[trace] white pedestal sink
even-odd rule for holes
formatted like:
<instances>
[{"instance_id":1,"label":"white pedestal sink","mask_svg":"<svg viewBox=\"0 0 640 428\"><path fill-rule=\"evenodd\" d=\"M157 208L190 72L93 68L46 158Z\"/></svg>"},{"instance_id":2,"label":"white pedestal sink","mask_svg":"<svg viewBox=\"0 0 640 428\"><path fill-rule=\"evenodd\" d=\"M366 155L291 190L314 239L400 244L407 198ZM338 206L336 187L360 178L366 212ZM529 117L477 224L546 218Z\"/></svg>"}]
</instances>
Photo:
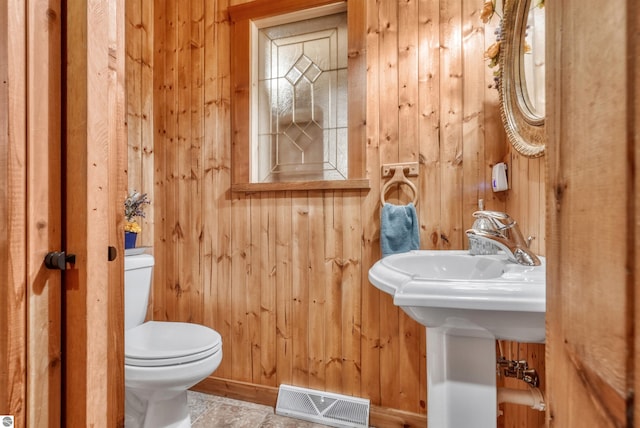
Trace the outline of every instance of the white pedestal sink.
<instances>
[{"instance_id":1,"label":"white pedestal sink","mask_svg":"<svg viewBox=\"0 0 640 428\"><path fill-rule=\"evenodd\" d=\"M472 256L465 251L418 250L386 257L377 262L369 271L369 279L373 285L392 296L395 305L400 306L407 314L427 328L427 348L428 426L438 428L496 427L497 417L496 362L495 339L504 339L524 342L543 343L545 335L545 260L541 257L542 265L535 267L524 266L508 261L505 255L487 256Z\"/></svg>"}]
</instances>

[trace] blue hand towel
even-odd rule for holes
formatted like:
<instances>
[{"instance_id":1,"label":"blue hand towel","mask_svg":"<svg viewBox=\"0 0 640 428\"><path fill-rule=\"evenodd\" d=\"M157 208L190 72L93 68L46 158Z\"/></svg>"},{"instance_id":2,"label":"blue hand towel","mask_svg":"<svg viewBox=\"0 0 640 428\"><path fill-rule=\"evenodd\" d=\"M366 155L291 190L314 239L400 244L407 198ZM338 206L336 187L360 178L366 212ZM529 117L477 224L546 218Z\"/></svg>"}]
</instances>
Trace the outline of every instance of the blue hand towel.
<instances>
[{"instance_id":1,"label":"blue hand towel","mask_svg":"<svg viewBox=\"0 0 640 428\"><path fill-rule=\"evenodd\" d=\"M413 203L403 206L393 205L388 203L384 203L381 212L381 232L380 239L382 254L383 258L388 255L410 251L419 249L420 245L418 220L416 210Z\"/></svg>"}]
</instances>

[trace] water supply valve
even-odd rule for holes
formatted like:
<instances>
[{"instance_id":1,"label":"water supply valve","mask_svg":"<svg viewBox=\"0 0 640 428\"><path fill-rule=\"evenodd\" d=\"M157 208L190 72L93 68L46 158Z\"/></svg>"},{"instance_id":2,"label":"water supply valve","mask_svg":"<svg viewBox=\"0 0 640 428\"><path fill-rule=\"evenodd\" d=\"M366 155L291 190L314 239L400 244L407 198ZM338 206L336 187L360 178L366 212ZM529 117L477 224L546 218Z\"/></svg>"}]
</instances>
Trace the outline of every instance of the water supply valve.
<instances>
[{"instance_id":1,"label":"water supply valve","mask_svg":"<svg viewBox=\"0 0 640 428\"><path fill-rule=\"evenodd\" d=\"M497 367L502 370L502 374L506 377L513 377L522 380L529 385L536 388L539 387L539 376L536 370L528 367L528 364L526 360L508 360L502 356L499 356L497 363Z\"/></svg>"}]
</instances>

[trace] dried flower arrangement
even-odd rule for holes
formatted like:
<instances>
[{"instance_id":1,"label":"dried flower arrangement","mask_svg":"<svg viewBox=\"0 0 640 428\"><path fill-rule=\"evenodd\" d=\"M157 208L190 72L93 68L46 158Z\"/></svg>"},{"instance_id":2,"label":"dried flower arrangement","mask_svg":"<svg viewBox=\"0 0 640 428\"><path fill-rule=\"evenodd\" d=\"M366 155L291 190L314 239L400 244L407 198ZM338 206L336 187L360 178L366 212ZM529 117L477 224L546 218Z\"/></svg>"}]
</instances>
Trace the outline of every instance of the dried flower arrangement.
<instances>
[{"instance_id":1,"label":"dried flower arrangement","mask_svg":"<svg viewBox=\"0 0 640 428\"><path fill-rule=\"evenodd\" d=\"M497 0L487 0L483 5L480 15L481 20L485 24L489 23L496 13L500 18L500 22L494 32L497 41L488 47L484 54L484 58L489 61L488 65L490 68L494 68L500 65L500 58L503 33L502 29L505 4L512 0L503 0L502 5L502 15L497 12ZM488 86L499 90L500 80L500 69L499 68L493 71L494 83ZM535 7L540 8L544 8L545 4L545 0L537 0ZM531 51L531 47L525 41L524 52L527 53Z\"/></svg>"},{"instance_id":2,"label":"dried flower arrangement","mask_svg":"<svg viewBox=\"0 0 640 428\"><path fill-rule=\"evenodd\" d=\"M124 201L124 210L126 222L125 227L125 231L129 232L138 233L141 231L141 227L137 222L135 218L138 217L145 218L144 207L145 205L150 204L147 193L140 193L134 190L133 190Z\"/></svg>"},{"instance_id":3,"label":"dried flower arrangement","mask_svg":"<svg viewBox=\"0 0 640 428\"><path fill-rule=\"evenodd\" d=\"M502 26L503 24L501 15L497 13L496 6L496 0L487 0L484 4L480 16L482 22L486 24L490 22L494 15L498 14L500 21L494 32L497 41L488 47L484 54L484 58L489 61L488 67L493 68L499 66L500 58L500 49L502 42ZM499 88L500 68L493 70L493 77L494 83L488 87Z\"/></svg>"}]
</instances>

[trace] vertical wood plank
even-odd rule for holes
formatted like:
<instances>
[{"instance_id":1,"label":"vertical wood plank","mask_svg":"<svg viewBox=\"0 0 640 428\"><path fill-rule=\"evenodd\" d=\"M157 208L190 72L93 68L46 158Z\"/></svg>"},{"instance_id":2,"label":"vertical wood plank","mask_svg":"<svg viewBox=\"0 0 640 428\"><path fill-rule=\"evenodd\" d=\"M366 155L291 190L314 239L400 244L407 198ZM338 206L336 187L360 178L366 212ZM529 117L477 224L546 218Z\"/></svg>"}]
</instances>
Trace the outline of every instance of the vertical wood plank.
<instances>
[{"instance_id":1,"label":"vertical wood plank","mask_svg":"<svg viewBox=\"0 0 640 428\"><path fill-rule=\"evenodd\" d=\"M371 1L363 0L349 2L348 11L348 90L350 95L348 110L348 120L349 162L348 169L350 177L360 178L365 176L366 160L363 143L366 137L366 97L360 97L356 98L352 95L366 93L366 58L367 5ZM361 90L363 85L365 90Z\"/></svg>"},{"instance_id":2,"label":"vertical wood plank","mask_svg":"<svg viewBox=\"0 0 640 428\"><path fill-rule=\"evenodd\" d=\"M544 207L544 200L540 200L541 194L537 186L530 183L539 183L544 180L544 174L541 175L541 166L544 162L539 159L529 159L528 162L527 186L529 190L527 196L528 197L526 211L528 215L524 229L521 231L526 240L529 237L533 238L530 245L531 250L540 255L540 232L544 217L545 210Z\"/></svg>"},{"instance_id":3,"label":"vertical wood plank","mask_svg":"<svg viewBox=\"0 0 640 428\"><path fill-rule=\"evenodd\" d=\"M230 306L221 310L227 311L231 307L231 346L230 353L233 378L246 382L251 382L251 349L249 331L247 297L249 290L248 286L250 250L249 246L251 221L250 197L243 194L234 194L232 204L234 215L231 221L231 299Z\"/></svg>"},{"instance_id":4,"label":"vertical wood plank","mask_svg":"<svg viewBox=\"0 0 640 428\"><path fill-rule=\"evenodd\" d=\"M419 95L418 86L418 26L415 19L418 14L418 0L398 1L398 11L397 15L398 27L398 60L398 98L397 102L398 108L398 124L399 158L402 162L417 162L419 151L418 117L419 111L418 99Z\"/></svg>"},{"instance_id":5,"label":"vertical wood plank","mask_svg":"<svg viewBox=\"0 0 640 428\"><path fill-rule=\"evenodd\" d=\"M509 214L519 222L522 233L526 234L529 227L529 217L528 206L530 189L528 185L529 163L526 158L517 153L511 153L511 172L510 176L512 185L514 190L507 193L507 205L509 208Z\"/></svg>"},{"instance_id":6,"label":"vertical wood plank","mask_svg":"<svg viewBox=\"0 0 640 428\"><path fill-rule=\"evenodd\" d=\"M435 249L442 248L443 243L440 223L441 213L441 171L442 165L440 161L441 132L440 127L440 61L439 12L440 6L438 1L420 0L418 13L419 19L419 50L418 73L419 106L420 112L419 118L420 152L420 202L419 219L421 226L421 246L425 249Z\"/></svg>"},{"instance_id":7,"label":"vertical wood plank","mask_svg":"<svg viewBox=\"0 0 640 428\"><path fill-rule=\"evenodd\" d=\"M156 203L156 199L154 191L155 176L154 153L156 146L155 141L154 110L155 72L159 71L154 65L154 55L155 14L154 0L141 0L140 22L141 28L141 47L140 51L141 81L142 90L140 104L141 109L140 126L140 131L142 171L139 180L139 190L144 193L148 193L150 199L152 203L145 208L146 217L141 220L142 233L138 246L154 246L155 230L154 226ZM124 2L128 5L131 2Z\"/></svg>"},{"instance_id":8,"label":"vertical wood plank","mask_svg":"<svg viewBox=\"0 0 640 428\"><path fill-rule=\"evenodd\" d=\"M191 156L194 130L192 127L191 102L192 91L194 83L192 74L191 33L191 0L183 0L177 8L177 79L176 83L177 105L176 117L177 121L175 142L177 149L176 153L175 176L175 220L173 232L173 239L177 254L175 281L172 285L177 304L177 319L183 321L192 321L191 299L195 291L195 273L191 268L191 256L193 247L193 257L199 258L198 247L193 241L194 222L194 205L199 205L199 199L192 200L191 183L193 160Z\"/></svg>"},{"instance_id":9,"label":"vertical wood plank","mask_svg":"<svg viewBox=\"0 0 640 428\"><path fill-rule=\"evenodd\" d=\"M549 221L546 228L549 259L555 262L547 264L547 351L548 379L562 378L564 382L553 382L547 385L550 426L573 426L587 419L595 426L627 426L628 405L631 394L629 355L634 352L632 334L633 300L638 281L631 272L637 259L632 247L635 238L632 234L634 189L632 185L633 167L628 161L634 145L629 133L635 100L629 86L634 76L635 61L628 56L632 33L627 33L629 1L621 0L608 3L593 14L594 1L570 1L546 6L551 32L545 48L552 60L547 88L551 99L547 101L549 121L549 182L547 190ZM589 66L596 59L611 65L605 70ZM600 216L601 207L606 207L608 216ZM589 31L592 25L599 25L599 32ZM593 230L598 230L598 238L594 239Z\"/></svg>"},{"instance_id":10,"label":"vertical wood plank","mask_svg":"<svg viewBox=\"0 0 640 428\"><path fill-rule=\"evenodd\" d=\"M356 396L360 394L361 374L361 354L360 343L362 319L361 314L361 303L362 293L359 284L361 276L361 247L362 225L360 206L361 206L360 191L345 191L342 196L344 202L342 208L343 227L342 279L341 287L342 291L342 332L343 352L342 389L343 393Z\"/></svg>"},{"instance_id":11,"label":"vertical wood plank","mask_svg":"<svg viewBox=\"0 0 640 428\"><path fill-rule=\"evenodd\" d=\"M324 316L324 339L326 350L325 374L326 378L325 388L329 391L342 391L343 373L343 347L342 340L335 340L336 336L341 338L343 321L342 316L342 271L343 243L341 238L343 235L342 198L335 192L331 198L325 197L325 220L324 235L328 237L324 242L326 255L325 274L327 278L325 284L326 308Z\"/></svg>"},{"instance_id":12,"label":"vertical wood plank","mask_svg":"<svg viewBox=\"0 0 640 428\"><path fill-rule=\"evenodd\" d=\"M261 205L262 195L258 194L251 196L250 207L250 236L249 249L250 253L249 266L249 274L246 293L247 307L248 336L250 349L251 379L252 383L260 383L262 375L261 363L262 359L261 338L261 315L262 289L267 286L261 281L262 247L268 248L268 242L262 242L262 224Z\"/></svg>"},{"instance_id":13,"label":"vertical wood plank","mask_svg":"<svg viewBox=\"0 0 640 428\"><path fill-rule=\"evenodd\" d=\"M234 54L233 58L229 57L229 61L234 61L231 64L231 83L234 96L233 113L235 118L234 123L241 122L240 118L246 118L247 113L251 109L249 103L249 89L244 82L250 82L249 75L249 69L245 66L249 61L242 61L240 52L239 56ZM235 157L249 159L248 147L249 135L249 129L245 126L238 125L231 131L233 152ZM249 19L246 19L232 24L232 36L234 45L243 46L247 46L245 54L249 54L250 39L249 41L250 27ZM250 170L249 162L243 163L236 163L232 172L232 177L233 183L238 183L249 182Z\"/></svg>"},{"instance_id":14,"label":"vertical wood plank","mask_svg":"<svg viewBox=\"0 0 640 428\"><path fill-rule=\"evenodd\" d=\"M308 270L309 262L309 217L308 196L307 192L292 192L292 207L291 222L292 233L291 248L293 256L292 261L292 332L293 358L293 382L297 385L307 387L309 382L309 329L308 316L309 306L308 302L309 290L309 274Z\"/></svg>"},{"instance_id":15,"label":"vertical wood plank","mask_svg":"<svg viewBox=\"0 0 640 428\"><path fill-rule=\"evenodd\" d=\"M120 394L124 379L119 365L123 360L123 347L120 343L115 350L109 347L119 341L110 339L106 326L117 325L123 314L122 301L112 287L121 287L122 280L109 275L109 269L105 261L105 248L109 245L110 233L109 221L117 217L114 204L110 199L109 184L109 177L117 176L117 160L111 158L111 148L123 134L118 129L125 120L124 109L117 106L124 101L120 77L125 46L117 44L117 39L122 36L123 2L105 2L96 3L76 2L67 5L66 12L67 29L65 42L66 62L66 80L74 85L66 85L65 164L66 191L65 213L73 213L65 218L66 250L76 255L76 265L65 274L65 396L64 423L69 426L105 426L116 421L119 411L119 404L109 404L109 398ZM110 349L120 354L106 359ZM110 110L110 99L115 102Z\"/></svg>"},{"instance_id":16,"label":"vertical wood plank","mask_svg":"<svg viewBox=\"0 0 640 428\"><path fill-rule=\"evenodd\" d=\"M128 148L128 163L127 167L128 179L128 186L129 190L145 191L140 187L144 169L142 162L142 105L141 107L143 89L142 72L142 14L141 10L142 0L128 1L126 7L126 21L125 36L127 41L126 46L126 56L127 60L126 69L127 93L127 120L128 134L127 138Z\"/></svg>"},{"instance_id":17,"label":"vertical wood plank","mask_svg":"<svg viewBox=\"0 0 640 428\"><path fill-rule=\"evenodd\" d=\"M478 209L478 199L486 199L485 191L484 172L485 144L482 126L484 122L484 59L477 54L478 51L483 51L485 40L483 29L483 24L479 17L480 12L483 2L479 0L462 2L462 56L464 74L463 79L463 103L462 140L463 144L462 155L463 164L462 223L463 232L473 224L473 212ZM464 248L468 248L468 239L463 235L462 242Z\"/></svg>"},{"instance_id":18,"label":"vertical wood plank","mask_svg":"<svg viewBox=\"0 0 640 428\"><path fill-rule=\"evenodd\" d=\"M380 131L380 144L381 158L388 162L397 161L399 156L399 147L398 80L398 5L396 0L380 0L378 11L379 53L379 60L380 114L379 119Z\"/></svg>"},{"instance_id":19,"label":"vertical wood plank","mask_svg":"<svg viewBox=\"0 0 640 428\"><path fill-rule=\"evenodd\" d=\"M109 143L108 194L108 239L111 246L116 248L119 254L124 252L123 235L124 215L121 202L127 193L127 176L122 172L126 170L128 149L126 141L127 137L126 120L126 52L125 45L126 9L125 0L117 0L109 3L109 80L108 139ZM120 257L108 264L109 284L107 294L109 305L107 328L108 336L108 352L107 370L110 380L107 386L107 426L123 426L125 418L124 351L124 285L124 258ZM146 170L145 175L150 174Z\"/></svg>"},{"instance_id":20,"label":"vertical wood plank","mask_svg":"<svg viewBox=\"0 0 640 428\"><path fill-rule=\"evenodd\" d=\"M311 256L309 260L309 279L308 322L310 327L309 346L309 387L314 389L323 390L326 384L325 369L326 360L325 341L327 336L325 332L330 323L325 323L325 310L326 306L325 285L330 276L326 276L325 267L327 257L323 240L326 235L325 226L327 215L324 210L324 200L328 198L331 200L332 192L309 191L309 252Z\"/></svg>"},{"instance_id":21,"label":"vertical wood plank","mask_svg":"<svg viewBox=\"0 0 640 428\"><path fill-rule=\"evenodd\" d=\"M217 26L215 21L217 2L204 2L204 36L205 42L203 46L204 51L203 66L203 142L202 151L203 173L202 177L203 213L203 268L202 272L204 313L203 318L203 324L212 327L216 326L216 308L218 284L216 273L216 263L218 232L217 199L218 193L215 180L217 167L216 160L216 137L217 133L216 96L217 45L216 30Z\"/></svg>"},{"instance_id":22,"label":"vertical wood plank","mask_svg":"<svg viewBox=\"0 0 640 428\"><path fill-rule=\"evenodd\" d=\"M629 83L634 92L632 96L634 103L630 107L634 113L630 116L631 123L629 132L633 135L631 144L634 148L633 154L635 165L640 165L640 64L636 58L640 58L640 44L638 39L640 34L640 8L637 2L628 2L628 37L633 42L628 44L629 58L635 58L631 64L633 77ZM637 345L640 341L640 294L636 292L634 296L634 315L635 341L633 357L633 362L636 368L640 367L640 353ZM635 246L635 259L630 260L634 267L633 276L637 282L640 277L640 210L635 208L635 227L633 231ZM634 207L640 207L640 176L636 174L633 184L635 191ZM635 368L633 383L635 391L640 391L640 371ZM640 399L635 398L633 404L634 415L640 415Z\"/></svg>"},{"instance_id":23,"label":"vertical wood plank","mask_svg":"<svg viewBox=\"0 0 640 428\"><path fill-rule=\"evenodd\" d=\"M417 45L418 29L415 23L415 17L418 12L418 1L413 1L398 2L398 117L399 161L417 161L419 150L418 122L417 118L418 112L417 90L418 84L418 69L417 65L418 57ZM399 311L399 371L413 373L419 373L418 365L421 361L420 335L424 333L424 328L408 317L403 311ZM415 411L419 410L420 383L408 377L400 377L400 400L402 410ZM411 198L410 194L405 195L402 187L399 201L401 205Z\"/></svg>"},{"instance_id":24,"label":"vertical wood plank","mask_svg":"<svg viewBox=\"0 0 640 428\"><path fill-rule=\"evenodd\" d=\"M506 134L500 117L499 92L495 88L494 73L496 68L489 68L485 59L484 64L484 78L483 82L484 94L484 106L483 110L484 120L482 124L484 133L484 165L482 183L485 188L484 197L485 209L501 211L507 211L505 207L505 197L503 193L493 193L491 187L492 166L499 162L503 162L509 150L509 146L506 140ZM493 19L488 23L484 25L484 46L482 50L484 53L496 40L495 32L500 23L499 15L494 15ZM480 20L479 16L475 17Z\"/></svg>"},{"instance_id":25,"label":"vertical wood plank","mask_svg":"<svg viewBox=\"0 0 640 428\"><path fill-rule=\"evenodd\" d=\"M216 194L218 222L217 263L217 282L218 286L217 319L215 326L222 336L226 343L225 348L232 352L231 328L232 324L231 314L229 310L232 306L231 294L232 288L232 252L231 248L232 236L232 221L233 213L229 189L231 181L231 155L230 104L229 100L230 92L230 60L228 42L230 33L227 15L228 0L220 0L215 11L215 17L216 31L215 35L217 60L217 73L215 77L216 91L215 99L216 129L215 141L216 151ZM222 371L217 375L231 377L232 358L225 358L221 364Z\"/></svg>"},{"instance_id":26,"label":"vertical wood plank","mask_svg":"<svg viewBox=\"0 0 640 428\"><path fill-rule=\"evenodd\" d=\"M398 117L399 161L406 162L418 162L420 144L418 130L419 126L418 117L419 108L418 99L418 29L415 18L418 13L418 1L414 0L398 1L398 83ZM404 312L399 311L399 336L400 340L399 371L410 373L420 373L418 365L421 361L420 335L424 335L424 328L407 316ZM420 383L409 377L400 377L400 396L401 410L419 412ZM404 204L412 195L403 195L400 203Z\"/></svg>"},{"instance_id":27,"label":"vertical wood plank","mask_svg":"<svg viewBox=\"0 0 640 428\"><path fill-rule=\"evenodd\" d=\"M548 210L546 200L547 178L547 156L539 163L540 170L539 177L540 177L537 188L535 190L535 182L533 191L537 191L540 204L540 209L538 213L540 217L539 231L536 240L537 240L535 250L540 255L546 256L546 250L547 246L546 241L546 224L548 216L547 211Z\"/></svg>"},{"instance_id":28,"label":"vertical wood plank","mask_svg":"<svg viewBox=\"0 0 640 428\"><path fill-rule=\"evenodd\" d=\"M366 135L366 159L367 175L371 180L372 188L365 198L362 206L363 236L362 248L363 254L363 272L361 277L362 297L362 339L361 343L362 361L361 394L374 402L381 402L380 375L380 328L378 312L380 307L380 293L368 280L368 267L372 266L380 257L379 223L380 191L380 180L376 178L380 172L379 129L379 43L378 2L369 2L366 8L367 24L366 44L367 50L367 66ZM332 304L330 298L327 304Z\"/></svg>"},{"instance_id":29,"label":"vertical wood plank","mask_svg":"<svg viewBox=\"0 0 640 428\"><path fill-rule=\"evenodd\" d=\"M26 365L27 338L26 325L27 316L26 295L27 268L26 235L26 204L27 200L26 185L27 176L26 161L27 154L26 127L26 75L26 4L18 1L7 1L0 4L0 106L0 132L4 137L0 149L0 188L5 189L0 198L0 281L7 286L0 287L0 307L5 308L0 314L0 381L0 412L14 415L16 426L27 426L27 410L25 406L27 390Z\"/></svg>"},{"instance_id":30,"label":"vertical wood plank","mask_svg":"<svg viewBox=\"0 0 640 428\"><path fill-rule=\"evenodd\" d=\"M261 330L260 347L261 378L259 383L273 387L277 386L276 381L277 353L277 326L276 322L278 289L276 276L278 260L276 256L277 241L276 230L277 218L275 192L271 192L261 199L261 227L260 266L261 301L260 306L260 326Z\"/></svg>"},{"instance_id":31,"label":"vertical wood plank","mask_svg":"<svg viewBox=\"0 0 640 428\"><path fill-rule=\"evenodd\" d=\"M393 0L382 0L379 4L378 30L380 34L379 50L380 94L379 138L381 160L388 162L398 162L398 112L397 108L398 96L398 41L397 2ZM399 357L399 309L393 305L390 297L385 294L380 300L380 307L379 312L384 322L380 324L380 335L381 343L380 360L381 368L396 365ZM400 408L400 379L391 371L381 370L381 401L391 407Z\"/></svg>"},{"instance_id":32,"label":"vertical wood plank","mask_svg":"<svg viewBox=\"0 0 640 428\"><path fill-rule=\"evenodd\" d=\"M441 170L441 164L439 160L440 144L440 75L439 70L440 66L439 9L439 1L432 1L420 0L418 4L418 78L419 104L418 131L420 138L419 156L420 166L420 209L418 213L421 226L421 247L425 249L438 249L443 245L440 222L441 214L441 189L440 184ZM426 412L427 392L426 381L427 377L426 368L426 336L424 328L420 335L420 357L421 362L418 373L419 381L419 402L420 412Z\"/></svg>"},{"instance_id":33,"label":"vertical wood plank","mask_svg":"<svg viewBox=\"0 0 640 428\"><path fill-rule=\"evenodd\" d=\"M293 210L290 191L277 196L276 203L277 220L276 225L276 259L278 263L276 268L277 288L277 312L276 316L277 328L277 384L291 383L293 379L293 346L292 342L293 332L292 303L292 265L293 261L292 244L292 227L291 218Z\"/></svg>"},{"instance_id":34,"label":"vertical wood plank","mask_svg":"<svg viewBox=\"0 0 640 428\"><path fill-rule=\"evenodd\" d=\"M419 31L415 18L418 14L418 1L398 2L398 42L399 132L400 149L399 160L404 161L418 161L420 144L418 130L419 126L418 117L419 108L418 97L418 37ZM421 361L420 335L424 335L424 328L411 319L404 313L400 311L400 352L399 370L416 373L420 372L418 365ZM402 377L400 387L403 410L419 412L420 383L408 377ZM411 194L405 197L410 198Z\"/></svg>"},{"instance_id":35,"label":"vertical wood plank","mask_svg":"<svg viewBox=\"0 0 640 428\"><path fill-rule=\"evenodd\" d=\"M188 203L193 206L190 216L191 225L189 229L190 250L188 254L189 269L193 274L190 297L190 318L193 322L202 323L204 307L203 273L202 256L204 250L203 239L203 207L205 203L203 191L203 175L204 113L204 48L206 41L204 37L204 5L203 0L191 0L189 50L191 58L191 91L189 104L191 136L189 147L190 159L190 168L186 180L190 188ZM192 254L194 249L198 249L196 255Z\"/></svg>"},{"instance_id":36,"label":"vertical wood plank","mask_svg":"<svg viewBox=\"0 0 640 428\"><path fill-rule=\"evenodd\" d=\"M27 376L27 416L28 426L59 426L61 413L61 299L62 295L61 276L58 272L46 270L43 265L44 256L53 248L62 248L61 225L61 131L62 109L61 101L61 8L59 2L51 1L44 3L29 3L27 7L27 89L27 163L28 167L27 188L27 238L28 269L27 276L28 315L27 326L28 335Z\"/></svg>"},{"instance_id":37,"label":"vertical wood plank","mask_svg":"<svg viewBox=\"0 0 640 428\"><path fill-rule=\"evenodd\" d=\"M463 210L463 165L462 139L463 105L462 90L463 86L462 53L462 3L456 0L443 0L440 4L440 14L441 60L440 65L441 87L441 142L440 149L442 204L442 213L441 220L443 245L444 249L463 248L462 214Z\"/></svg>"},{"instance_id":38,"label":"vertical wood plank","mask_svg":"<svg viewBox=\"0 0 640 428\"><path fill-rule=\"evenodd\" d=\"M148 318L156 320L167 320L166 301L166 286L167 270L166 257L170 250L167 245L167 213L166 192L168 180L166 170L168 143L168 115L167 86L169 75L166 49L168 37L169 20L167 16L168 7L165 0L154 1L153 16L154 25L153 44L154 48L153 59L154 68L153 73L153 98L154 102L153 115L154 130L153 137L154 142L153 161L153 215L153 251L155 260L152 293L150 300L151 307L148 313ZM145 163L145 167L149 167L149 163ZM164 108L158 108L159 103Z\"/></svg>"},{"instance_id":39,"label":"vertical wood plank","mask_svg":"<svg viewBox=\"0 0 640 428\"><path fill-rule=\"evenodd\" d=\"M179 146L178 113L178 89L179 85L178 76L178 33L179 27L178 6L175 2L167 0L165 13L166 19L165 33L166 35L165 66L164 70L165 80L166 126L166 138L164 142L166 149L163 176L165 181L163 214L165 221L165 245L172 247L163 259L156 264L163 263L165 270L164 282L165 304L165 319L180 320L179 307L179 258L177 238L182 233L178 223L177 210L179 197L178 184L179 178L177 150Z\"/></svg>"}]
</instances>

